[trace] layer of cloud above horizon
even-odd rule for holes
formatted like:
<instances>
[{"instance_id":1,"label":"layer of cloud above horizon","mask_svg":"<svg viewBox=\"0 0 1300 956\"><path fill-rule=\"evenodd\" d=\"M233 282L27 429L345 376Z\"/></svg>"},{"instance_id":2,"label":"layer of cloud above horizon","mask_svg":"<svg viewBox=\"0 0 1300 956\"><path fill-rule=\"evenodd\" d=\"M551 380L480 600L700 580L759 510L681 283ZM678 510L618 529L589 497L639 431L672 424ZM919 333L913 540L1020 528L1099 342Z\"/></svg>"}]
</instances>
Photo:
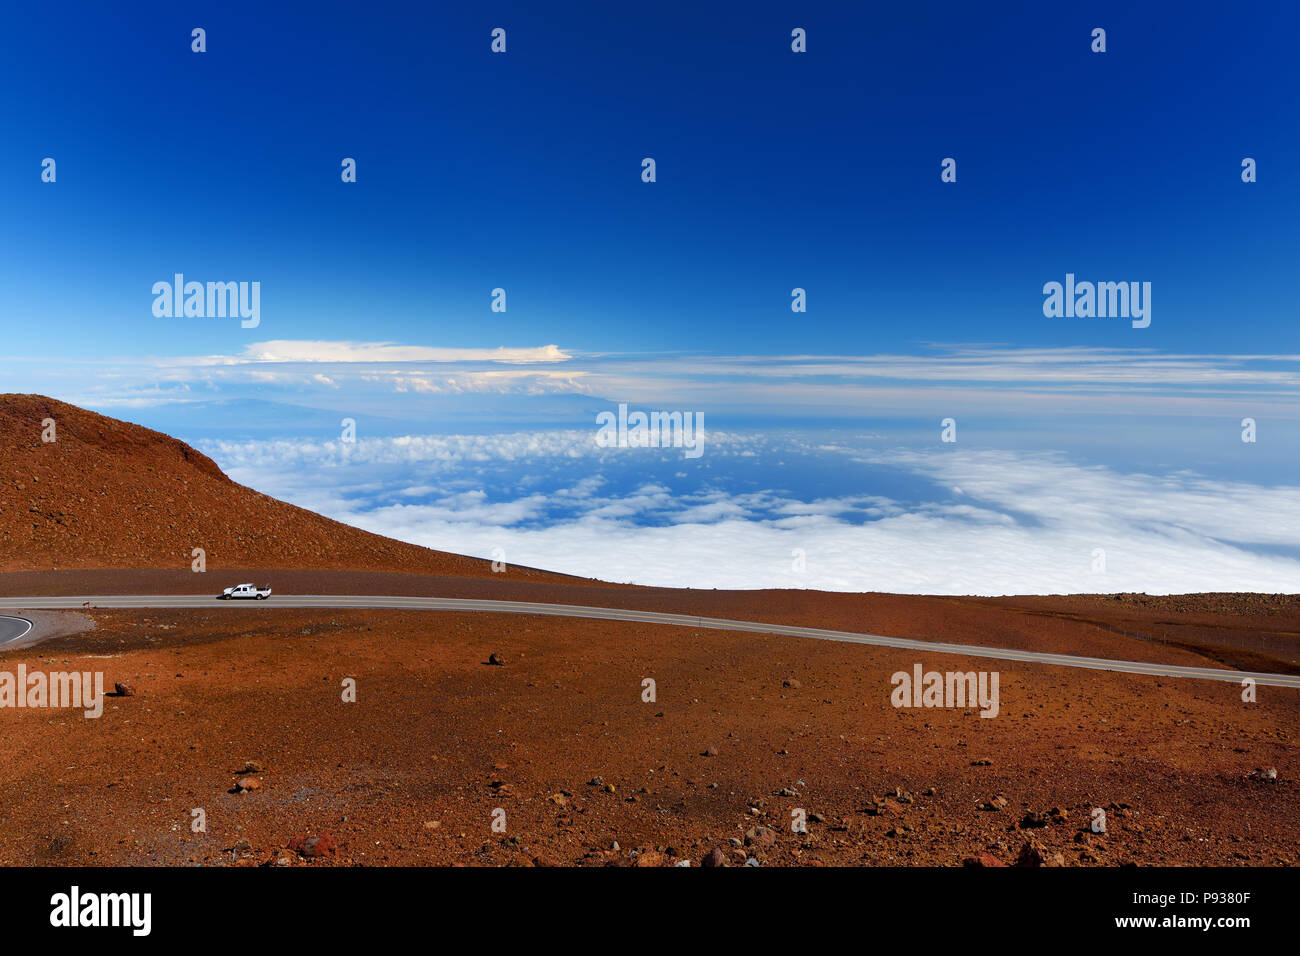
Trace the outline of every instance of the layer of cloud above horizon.
<instances>
[{"instance_id":1,"label":"layer of cloud above horizon","mask_svg":"<svg viewBox=\"0 0 1300 956\"><path fill-rule=\"evenodd\" d=\"M865 437L710 432L704 459L690 463L675 449L601 449L586 430L506 434L415 436L342 442L210 442L203 447L239 481L356 526L434 548L620 582L700 588L805 588L933 594L1250 591L1295 592L1300 583L1300 488L1213 479L1182 470L1161 474L1126 473L1054 453L902 448Z\"/></svg>"},{"instance_id":2,"label":"layer of cloud above horizon","mask_svg":"<svg viewBox=\"0 0 1300 956\"><path fill-rule=\"evenodd\" d=\"M110 409L252 397L364 412L389 413L401 408L417 424L422 410L410 397L466 394L567 395L768 415L809 414L838 418L862 416L871 408L929 414L955 402L997 413L1092 410L1096 412L1277 415L1300 421L1300 354L1183 354L1143 348L1033 348L987 345L933 345L915 353L850 356L662 353L590 353L557 345L463 348L384 342L271 340L251 343L232 353L196 356L126 357L76 361L55 356L14 358L10 369L11 387L38 390L90 407Z\"/></svg>"}]
</instances>

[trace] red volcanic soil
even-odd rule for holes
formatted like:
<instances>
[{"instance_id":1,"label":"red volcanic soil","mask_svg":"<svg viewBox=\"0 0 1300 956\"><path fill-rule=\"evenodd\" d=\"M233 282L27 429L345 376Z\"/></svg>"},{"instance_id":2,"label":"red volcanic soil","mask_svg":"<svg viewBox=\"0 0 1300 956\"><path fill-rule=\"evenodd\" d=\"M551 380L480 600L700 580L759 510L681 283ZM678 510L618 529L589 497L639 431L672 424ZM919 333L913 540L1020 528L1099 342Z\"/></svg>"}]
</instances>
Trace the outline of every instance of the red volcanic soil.
<instances>
[{"instance_id":1,"label":"red volcanic soil","mask_svg":"<svg viewBox=\"0 0 1300 956\"><path fill-rule=\"evenodd\" d=\"M204 548L208 569L239 567L347 568L361 570L399 570L472 577L492 574L489 562L426 549L356 529L267 496L231 481L208 456L169 436L38 395L5 394L0 399L0 539L0 570L46 570L56 568L190 568L194 548ZM52 419L56 441L41 440ZM559 577L517 568L519 576Z\"/></svg>"},{"instance_id":2,"label":"red volcanic soil","mask_svg":"<svg viewBox=\"0 0 1300 956\"><path fill-rule=\"evenodd\" d=\"M207 611L93 611L97 629L0 656L0 670L97 670L136 693L110 699L98 720L71 711L0 710L0 762L7 782L0 806L0 864L409 865L664 865L716 854L732 865L959 865L983 854L1006 865L1027 858L1060 865L1296 865L1300 835L1297 692L1264 686L1256 703L1243 703L1238 685L1075 670L815 641L629 623L445 612L245 610L217 606ZM936 670L998 670L1000 713L988 720L971 708L894 708L890 675L918 663ZM320 833L332 837L336 852L312 858L292 849ZM1107 834L1089 832L1094 807L1106 811ZM807 813L808 833L793 832L794 810ZM343 681L356 680L356 702L343 701ZM190 827L196 808L206 815L206 831ZM491 829L496 810L504 811L505 832ZM654 700L644 699L645 679L655 680ZM258 788L232 792L250 776Z\"/></svg>"},{"instance_id":3,"label":"red volcanic soil","mask_svg":"<svg viewBox=\"0 0 1300 956\"><path fill-rule=\"evenodd\" d=\"M109 698L97 720L71 710L0 708L0 864L409 865L665 865L714 861L771 865L1149 864L1296 865L1300 843L1300 693L1264 686L1249 703L1236 683L1148 677L736 632L525 615L276 608L274 600L255 607L82 611L96 627L22 649L0 647L0 671L97 671L133 693ZM441 595L632 608L1205 667L1300 673L1300 598L1283 595L1093 595L986 599L787 591L704 591L625 587L513 567L494 575L487 562L426 550L352 529L234 484L207 458L171 438L36 396L0 396L0 438L16 451L0 461L0 595L213 593L240 580L269 581L279 594ZM890 675L919 663L927 670L999 672L1000 712L989 720L972 708L894 708ZM190 550L205 547L209 572L190 572ZM39 441L45 417L57 421L58 444ZM1088 827L1096 808L1106 811L1104 836ZM806 813L807 833L793 831L794 810ZM355 702L342 698L346 680L356 681Z\"/></svg>"}]
</instances>

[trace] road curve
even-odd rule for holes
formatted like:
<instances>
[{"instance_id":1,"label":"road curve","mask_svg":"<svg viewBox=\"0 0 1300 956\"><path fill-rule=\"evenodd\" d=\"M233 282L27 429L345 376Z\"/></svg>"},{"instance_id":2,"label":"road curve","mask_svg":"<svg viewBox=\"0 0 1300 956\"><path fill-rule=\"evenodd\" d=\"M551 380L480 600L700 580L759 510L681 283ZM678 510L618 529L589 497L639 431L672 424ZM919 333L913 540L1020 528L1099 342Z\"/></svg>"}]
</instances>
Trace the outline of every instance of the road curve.
<instances>
[{"instance_id":1,"label":"road curve","mask_svg":"<svg viewBox=\"0 0 1300 956\"><path fill-rule=\"evenodd\" d=\"M33 624L28 620L16 617L0 616L0 646L16 641L24 637L32 630Z\"/></svg>"},{"instance_id":2,"label":"road curve","mask_svg":"<svg viewBox=\"0 0 1300 956\"><path fill-rule=\"evenodd\" d=\"M153 609L240 608L251 613L278 609L384 609L531 614L694 627L798 637L903 649L930 654L946 654L1172 678L1216 680L1237 683L1251 677L1257 685L1300 688L1300 675L1292 675L1170 665L941 642L879 635L658 612L516 601L390 596L276 595L265 601L222 601L211 595L161 595L143 596L0 597L0 608L42 609L141 608Z\"/></svg>"}]
</instances>

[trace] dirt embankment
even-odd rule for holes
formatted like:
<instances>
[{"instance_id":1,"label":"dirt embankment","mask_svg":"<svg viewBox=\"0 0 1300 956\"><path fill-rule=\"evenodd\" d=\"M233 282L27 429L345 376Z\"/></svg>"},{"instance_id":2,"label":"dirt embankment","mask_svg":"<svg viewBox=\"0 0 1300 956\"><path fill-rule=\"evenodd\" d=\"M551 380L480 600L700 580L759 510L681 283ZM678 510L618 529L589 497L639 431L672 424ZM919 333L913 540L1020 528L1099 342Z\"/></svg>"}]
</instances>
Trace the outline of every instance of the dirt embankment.
<instances>
[{"instance_id":1,"label":"dirt embankment","mask_svg":"<svg viewBox=\"0 0 1300 956\"><path fill-rule=\"evenodd\" d=\"M0 501L0 570L42 571L57 568L191 568L195 548L203 549L208 569L247 567L342 568L483 577L492 574L490 562L426 549L362 531L280 501L233 482L206 455L167 435L38 395L0 394ZM541 579L562 577L518 568L516 574Z\"/></svg>"}]
</instances>

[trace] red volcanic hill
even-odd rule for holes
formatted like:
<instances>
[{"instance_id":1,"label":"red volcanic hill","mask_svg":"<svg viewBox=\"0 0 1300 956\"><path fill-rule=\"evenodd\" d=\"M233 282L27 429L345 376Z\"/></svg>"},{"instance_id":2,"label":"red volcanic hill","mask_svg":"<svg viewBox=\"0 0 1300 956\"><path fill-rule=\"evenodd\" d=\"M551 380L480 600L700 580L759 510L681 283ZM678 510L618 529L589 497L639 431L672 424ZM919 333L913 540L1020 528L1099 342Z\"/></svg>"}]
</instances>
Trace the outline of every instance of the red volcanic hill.
<instances>
[{"instance_id":1,"label":"red volcanic hill","mask_svg":"<svg viewBox=\"0 0 1300 956\"><path fill-rule=\"evenodd\" d=\"M283 568L393 571L477 577L491 575L490 562L418 547L357 529L269 497L230 480L209 457L170 436L39 395L0 394L0 571L46 570L60 568L189 569L194 548L204 548L208 568ZM57 441L48 444L41 439L46 419L53 419ZM512 573L548 578L557 576L511 567Z\"/></svg>"}]
</instances>

